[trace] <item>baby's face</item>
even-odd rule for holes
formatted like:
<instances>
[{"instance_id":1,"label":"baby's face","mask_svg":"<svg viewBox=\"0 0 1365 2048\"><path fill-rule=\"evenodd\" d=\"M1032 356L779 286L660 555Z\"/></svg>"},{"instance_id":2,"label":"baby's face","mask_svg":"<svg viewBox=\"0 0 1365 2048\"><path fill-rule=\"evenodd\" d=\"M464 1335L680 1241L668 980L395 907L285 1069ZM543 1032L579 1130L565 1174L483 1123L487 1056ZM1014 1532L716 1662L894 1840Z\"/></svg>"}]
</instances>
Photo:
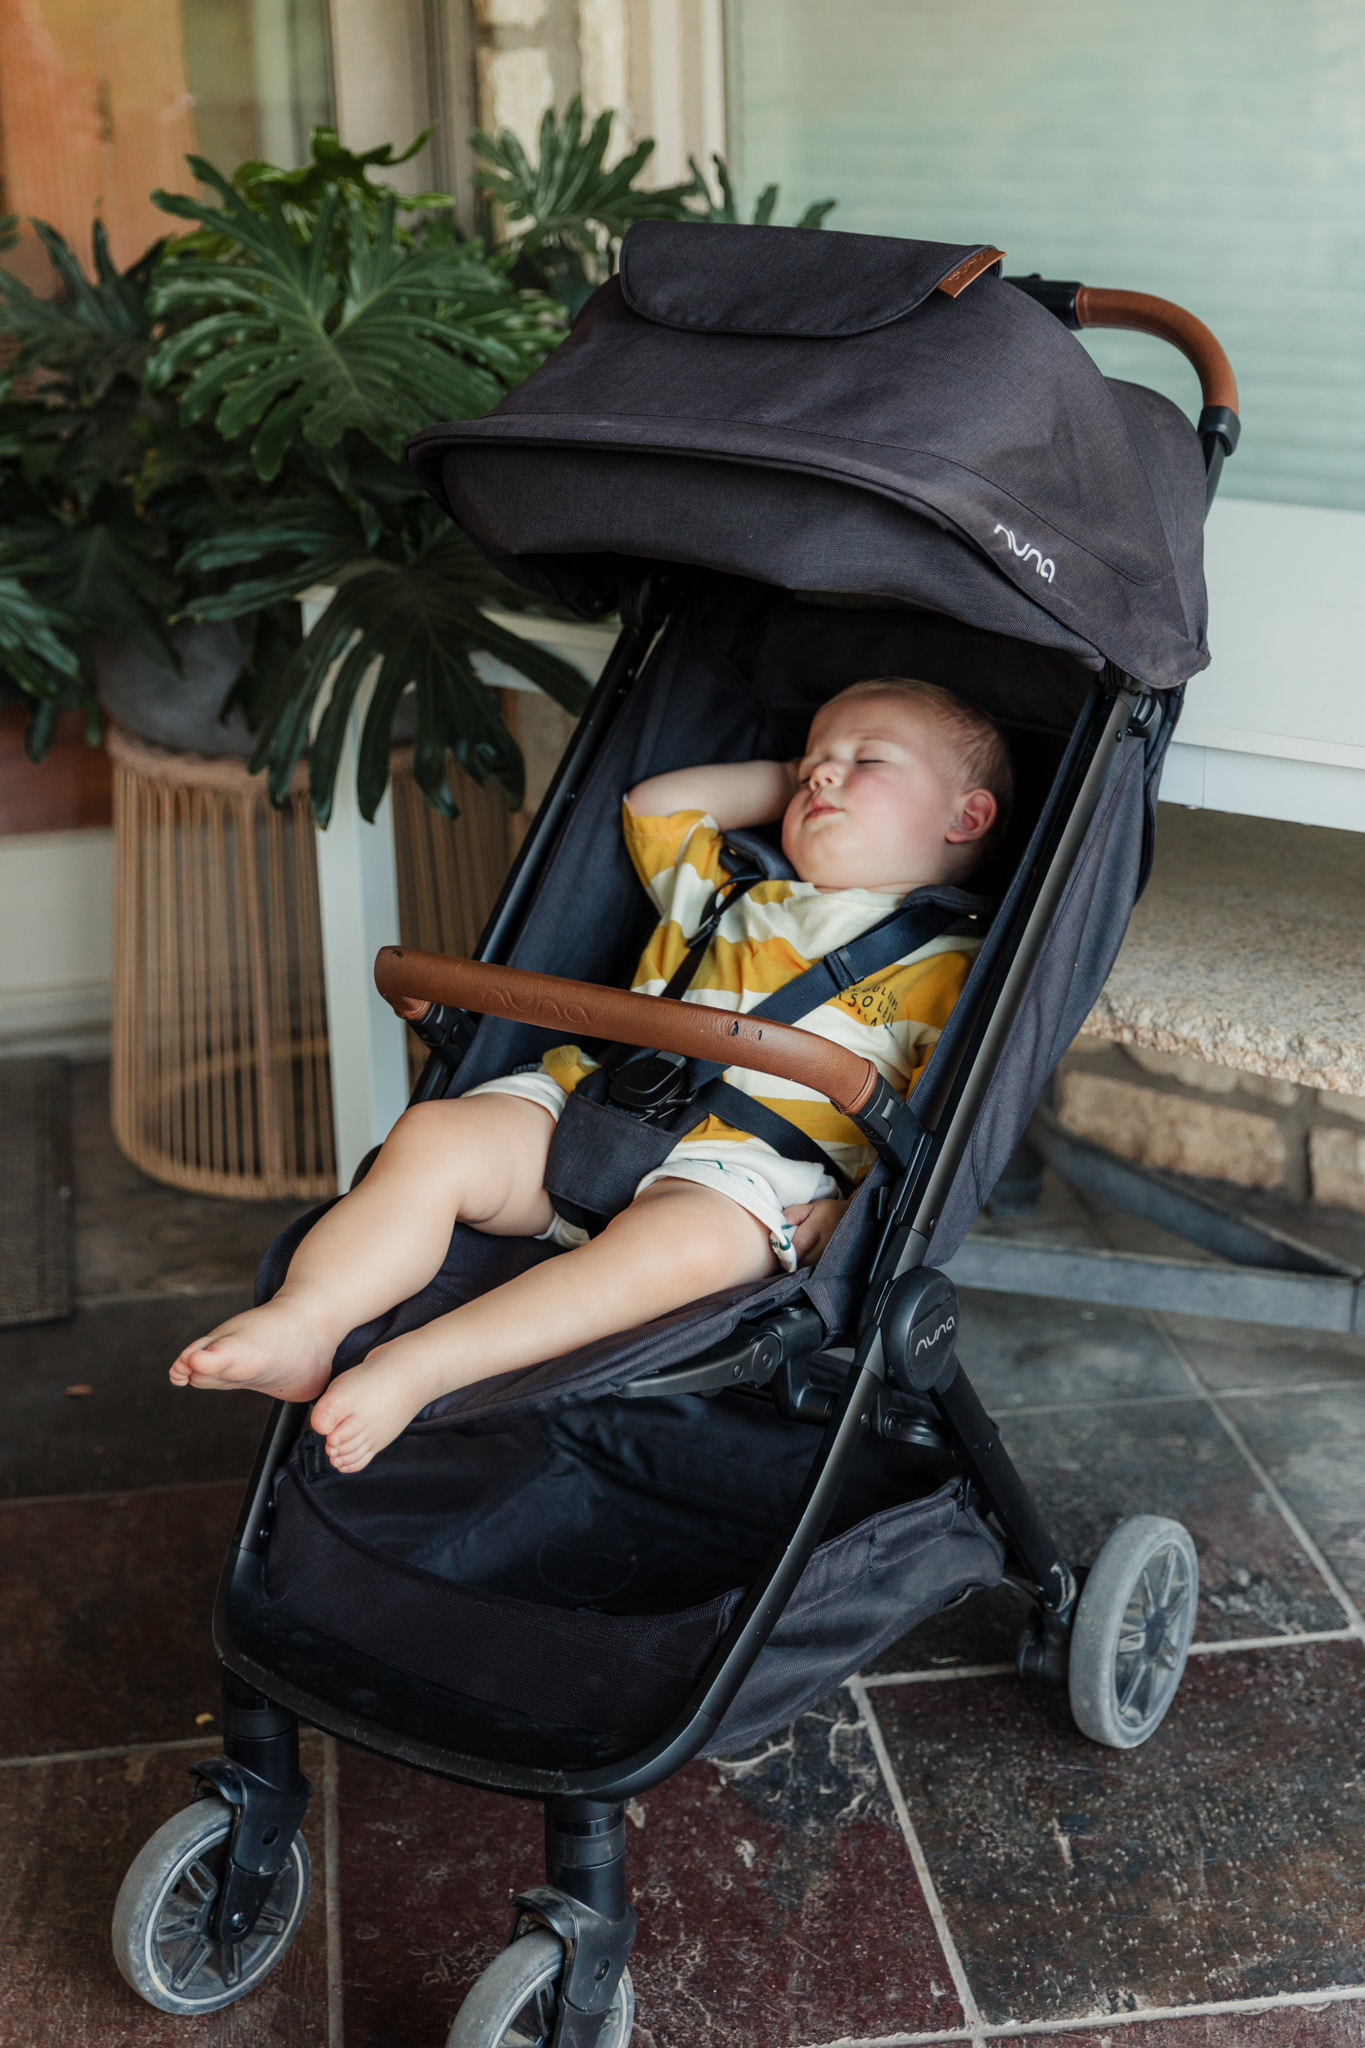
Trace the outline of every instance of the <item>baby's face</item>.
<instances>
[{"instance_id":1,"label":"baby's face","mask_svg":"<svg viewBox=\"0 0 1365 2048\"><path fill-rule=\"evenodd\" d=\"M996 806L988 792L963 790L960 772L933 710L894 695L870 692L839 699L816 714L798 770L800 785L783 816L782 849L799 878L823 889L866 888L898 891L959 878L971 861L964 847L990 829Z\"/></svg>"}]
</instances>

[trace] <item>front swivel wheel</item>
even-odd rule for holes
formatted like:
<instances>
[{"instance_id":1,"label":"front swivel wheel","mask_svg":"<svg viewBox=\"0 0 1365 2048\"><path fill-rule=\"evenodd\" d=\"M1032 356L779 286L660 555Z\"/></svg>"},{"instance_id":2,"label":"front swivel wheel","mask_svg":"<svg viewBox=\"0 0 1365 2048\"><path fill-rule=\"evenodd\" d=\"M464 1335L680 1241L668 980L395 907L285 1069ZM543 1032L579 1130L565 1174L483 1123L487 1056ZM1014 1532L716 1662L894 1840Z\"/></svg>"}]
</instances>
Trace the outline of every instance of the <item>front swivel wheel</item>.
<instances>
[{"instance_id":1,"label":"front swivel wheel","mask_svg":"<svg viewBox=\"0 0 1365 2048\"><path fill-rule=\"evenodd\" d=\"M555 2025L564 1950L558 1935L539 1929L516 1940L485 1969L468 1994L447 2037L446 2048L549 2048ZM621 1978L598 2039L597 2048L628 2048L634 2021L634 1988L627 1968Z\"/></svg>"},{"instance_id":2,"label":"front swivel wheel","mask_svg":"<svg viewBox=\"0 0 1365 2048\"><path fill-rule=\"evenodd\" d=\"M127 1871L115 1906L112 1933L115 1962L128 1984L148 2003L171 2014L190 2015L213 2012L243 1997L275 1966L297 1933L309 1892L310 1861L302 1836L297 1834L251 1931L238 1943L224 1943L214 1940L209 1927L227 1859L232 1812L223 1800L206 1796L172 1817L151 1837Z\"/></svg>"},{"instance_id":3,"label":"front swivel wheel","mask_svg":"<svg viewBox=\"0 0 1365 2048\"><path fill-rule=\"evenodd\" d=\"M1087 1577L1077 1606L1070 1650L1068 1682L1073 1719L1087 1737L1109 1746L1128 1750L1142 1744L1154 1732L1171 1705L1183 1673L1195 1625L1198 1594L1198 1563L1193 1541L1182 1524L1161 1516L1136 1516L1121 1522L1105 1543Z\"/></svg>"}]
</instances>

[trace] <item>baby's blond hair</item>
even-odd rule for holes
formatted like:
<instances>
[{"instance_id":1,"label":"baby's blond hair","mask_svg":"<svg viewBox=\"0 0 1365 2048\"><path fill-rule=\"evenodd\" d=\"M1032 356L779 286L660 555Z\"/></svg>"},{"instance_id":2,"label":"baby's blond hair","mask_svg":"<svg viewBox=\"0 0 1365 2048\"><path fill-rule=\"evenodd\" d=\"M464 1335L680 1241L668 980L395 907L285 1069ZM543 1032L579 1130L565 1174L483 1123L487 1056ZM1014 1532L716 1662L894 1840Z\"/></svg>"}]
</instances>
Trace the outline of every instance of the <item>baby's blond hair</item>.
<instances>
[{"instance_id":1,"label":"baby's blond hair","mask_svg":"<svg viewBox=\"0 0 1365 2048\"><path fill-rule=\"evenodd\" d=\"M863 679L848 686L829 701L833 704L856 695L885 695L922 705L934 716L948 742L965 789L985 788L997 799L997 819L978 845L982 856L994 850L1007 829L1014 798L1013 766L1007 740L993 719L950 690L920 679L887 676Z\"/></svg>"}]
</instances>

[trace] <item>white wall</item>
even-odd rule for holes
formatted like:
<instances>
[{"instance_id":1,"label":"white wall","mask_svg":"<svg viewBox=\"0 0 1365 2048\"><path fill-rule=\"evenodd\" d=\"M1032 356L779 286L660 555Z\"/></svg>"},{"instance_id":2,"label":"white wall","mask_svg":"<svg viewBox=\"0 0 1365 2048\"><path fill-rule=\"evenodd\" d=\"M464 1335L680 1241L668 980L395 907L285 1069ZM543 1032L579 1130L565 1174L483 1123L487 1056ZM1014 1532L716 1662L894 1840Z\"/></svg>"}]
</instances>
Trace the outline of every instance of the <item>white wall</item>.
<instances>
[{"instance_id":1,"label":"white wall","mask_svg":"<svg viewBox=\"0 0 1365 2048\"><path fill-rule=\"evenodd\" d=\"M0 837L0 1052L57 1051L96 1047L107 1039L112 989L113 833L107 829Z\"/></svg>"},{"instance_id":2,"label":"white wall","mask_svg":"<svg viewBox=\"0 0 1365 2048\"><path fill-rule=\"evenodd\" d=\"M1365 551L1365 513L1220 498L1210 515L1205 538L1205 568L1209 597L1211 668L1192 679L1162 782L1162 799L1178 803L1365 834L1365 584L1358 568Z\"/></svg>"}]
</instances>

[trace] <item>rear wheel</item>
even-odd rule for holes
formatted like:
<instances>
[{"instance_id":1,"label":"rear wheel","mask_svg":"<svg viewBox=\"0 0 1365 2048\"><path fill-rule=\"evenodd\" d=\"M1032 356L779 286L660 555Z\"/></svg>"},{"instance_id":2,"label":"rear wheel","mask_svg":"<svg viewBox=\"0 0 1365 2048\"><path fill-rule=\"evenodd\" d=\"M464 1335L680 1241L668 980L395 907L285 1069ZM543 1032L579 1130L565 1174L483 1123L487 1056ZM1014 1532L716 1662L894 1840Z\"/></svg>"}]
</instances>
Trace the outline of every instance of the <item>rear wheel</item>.
<instances>
[{"instance_id":1,"label":"rear wheel","mask_svg":"<svg viewBox=\"0 0 1365 2048\"><path fill-rule=\"evenodd\" d=\"M310 1860L302 1835L297 1835L250 1934L237 1944L218 1943L210 1936L209 1923L222 1878L232 1817L226 1802L210 1796L174 1815L152 1836L127 1871L115 1906L112 1935L115 1962L131 1988L150 2004L166 2012L187 2015L211 2012L243 1998L275 1966L293 1939L303 1915L310 1885Z\"/></svg>"},{"instance_id":2,"label":"rear wheel","mask_svg":"<svg viewBox=\"0 0 1365 2048\"><path fill-rule=\"evenodd\" d=\"M1122 1749L1137 1747L1151 1736L1171 1705L1182 1676L1194 1630L1198 1595L1198 1563L1193 1541L1182 1524L1164 1517L1140 1516L1123 1521L1108 1538L1086 1579L1077 1607L1071 1642L1068 1675L1071 1710L1078 1727L1094 1741Z\"/></svg>"},{"instance_id":3,"label":"rear wheel","mask_svg":"<svg viewBox=\"0 0 1365 2048\"><path fill-rule=\"evenodd\" d=\"M537 1930L515 1941L486 1968L468 1994L447 2037L446 2048L550 2048L565 1954L559 1937L547 1930ZM634 1997L629 1969L625 1970L598 2040L598 2048L627 2048L633 2031Z\"/></svg>"}]
</instances>

